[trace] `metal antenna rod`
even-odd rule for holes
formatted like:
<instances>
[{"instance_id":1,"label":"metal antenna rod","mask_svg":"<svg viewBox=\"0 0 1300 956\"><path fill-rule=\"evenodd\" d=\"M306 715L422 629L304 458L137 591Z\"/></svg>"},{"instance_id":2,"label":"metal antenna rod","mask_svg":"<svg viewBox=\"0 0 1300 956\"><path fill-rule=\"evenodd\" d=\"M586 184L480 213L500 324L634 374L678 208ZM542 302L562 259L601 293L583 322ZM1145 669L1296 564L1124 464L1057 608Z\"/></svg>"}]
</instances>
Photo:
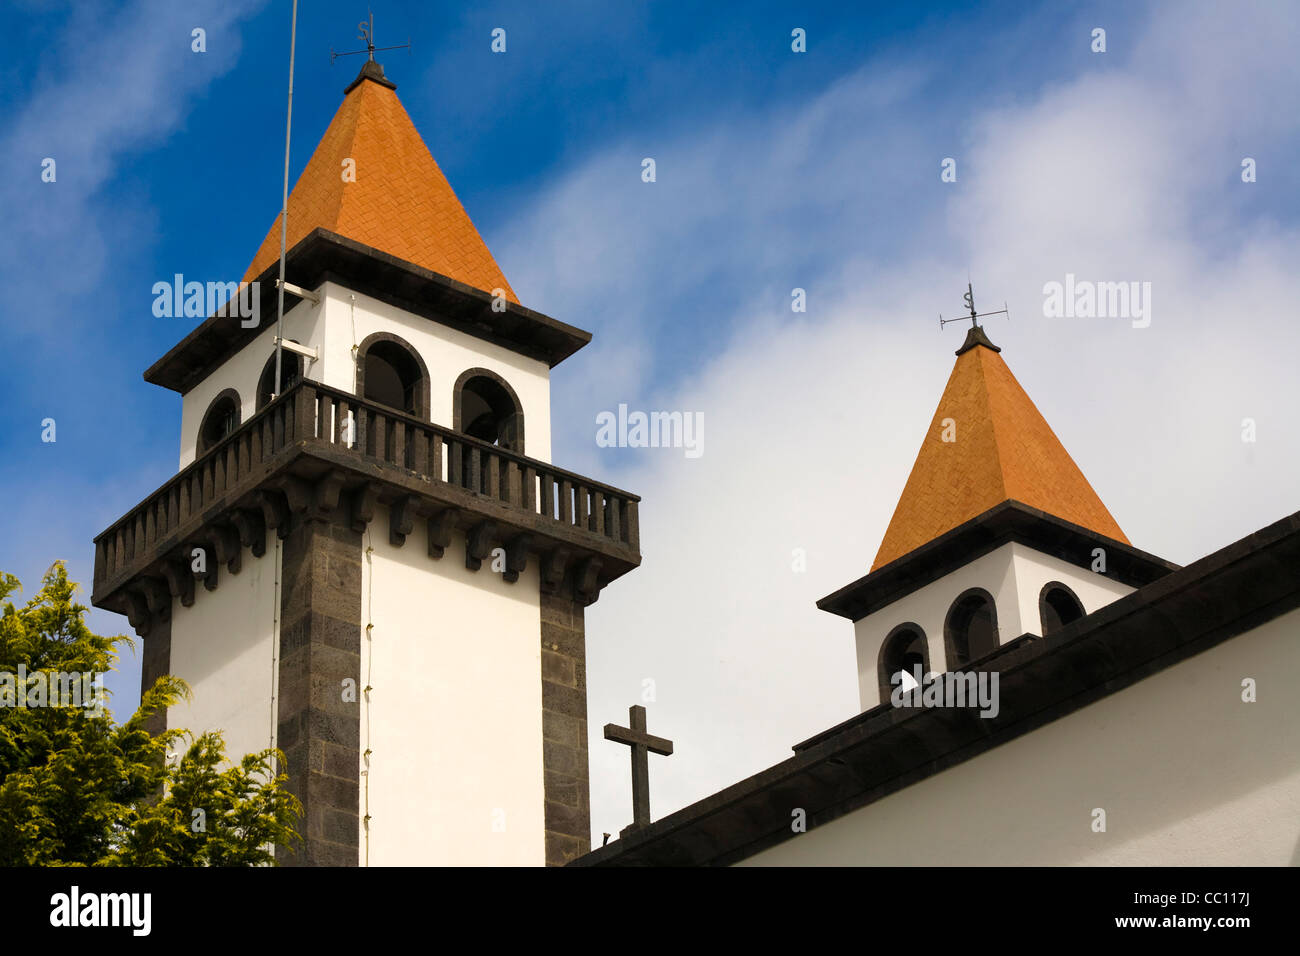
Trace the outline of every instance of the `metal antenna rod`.
<instances>
[{"instance_id":1,"label":"metal antenna rod","mask_svg":"<svg viewBox=\"0 0 1300 956\"><path fill-rule=\"evenodd\" d=\"M277 292L277 318L275 340L275 377L272 388L272 398L278 398L280 389L282 369L282 351L285 273L286 268L287 226L287 206L289 187L289 175L294 62L296 42L296 28L297 0L293 0L293 7L291 27L291 44L289 70L288 97L281 222L281 238L279 262L279 276Z\"/></svg>"}]
</instances>

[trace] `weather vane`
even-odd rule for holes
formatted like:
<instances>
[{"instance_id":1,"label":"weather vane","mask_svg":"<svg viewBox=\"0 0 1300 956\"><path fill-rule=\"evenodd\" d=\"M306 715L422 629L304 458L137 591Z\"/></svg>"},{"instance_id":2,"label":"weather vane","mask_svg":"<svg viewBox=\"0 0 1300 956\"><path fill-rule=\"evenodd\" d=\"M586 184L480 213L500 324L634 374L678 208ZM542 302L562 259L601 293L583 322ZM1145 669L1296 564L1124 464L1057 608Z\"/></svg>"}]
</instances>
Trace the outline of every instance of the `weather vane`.
<instances>
[{"instance_id":1,"label":"weather vane","mask_svg":"<svg viewBox=\"0 0 1300 956\"><path fill-rule=\"evenodd\" d=\"M349 51L337 53L331 48L330 52L331 64L339 57L367 53L369 61L373 62L375 52L405 48L409 50L411 46L410 40L403 44L381 48L377 48L374 44L373 12L368 9L368 21L362 21L358 24L359 32L358 38L366 42L366 50Z\"/></svg>"},{"instance_id":2,"label":"weather vane","mask_svg":"<svg viewBox=\"0 0 1300 956\"><path fill-rule=\"evenodd\" d=\"M968 291L963 296L964 305L969 311L969 316L961 316L949 319L945 319L940 315L941 328L950 322L961 321L969 318L972 324L972 328L980 327L976 321L978 318L1005 313L1009 317L1009 311L1005 302L1003 310L978 313L973 300L973 288L968 280Z\"/></svg>"}]
</instances>

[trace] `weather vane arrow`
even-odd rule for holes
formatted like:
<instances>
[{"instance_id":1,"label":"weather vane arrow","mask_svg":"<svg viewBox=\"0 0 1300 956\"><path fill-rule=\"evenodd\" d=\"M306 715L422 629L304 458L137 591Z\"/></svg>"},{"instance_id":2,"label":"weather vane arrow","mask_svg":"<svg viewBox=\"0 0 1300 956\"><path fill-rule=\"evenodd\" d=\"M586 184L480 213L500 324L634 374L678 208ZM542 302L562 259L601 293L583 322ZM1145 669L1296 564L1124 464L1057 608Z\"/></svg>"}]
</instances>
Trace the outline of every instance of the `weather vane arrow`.
<instances>
[{"instance_id":1,"label":"weather vane arrow","mask_svg":"<svg viewBox=\"0 0 1300 956\"><path fill-rule=\"evenodd\" d=\"M336 58L367 53L369 61L374 62L374 53L405 48L409 50L412 46L410 40L403 44L379 48L374 45L373 12L368 9L368 21L362 21L358 24L359 32L358 38L366 42L366 50L336 52L331 48L330 53L331 65Z\"/></svg>"},{"instance_id":2,"label":"weather vane arrow","mask_svg":"<svg viewBox=\"0 0 1300 956\"><path fill-rule=\"evenodd\" d=\"M1004 310L999 310L981 313L977 312L973 297L973 286L968 280L968 290L963 296L964 305L969 312L969 316L962 316L946 319L940 314L940 320L941 328L950 322L961 321L969 318L972 324L972 328L979 328L976 319L999 314L1005 314L1009 317L1009 309L1004 301Z\"/></svg>"}]
</instances>

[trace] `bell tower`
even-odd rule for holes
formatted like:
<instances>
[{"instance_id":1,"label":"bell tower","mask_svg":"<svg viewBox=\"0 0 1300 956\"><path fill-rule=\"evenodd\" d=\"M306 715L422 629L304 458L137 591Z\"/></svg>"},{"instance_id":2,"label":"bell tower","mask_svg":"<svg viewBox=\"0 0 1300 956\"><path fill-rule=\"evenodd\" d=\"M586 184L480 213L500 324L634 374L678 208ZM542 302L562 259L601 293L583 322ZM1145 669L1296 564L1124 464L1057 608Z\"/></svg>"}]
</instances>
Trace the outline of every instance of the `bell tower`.
<instances>
[{"instance_id":1,"label":"bell tower","mask_svg":"<svg viewBox=\"0 0 1300 956\"><path fill-rule=\"evenodd\" d=\"M282 371L275 381L276 324L215 312L146 372L145 379L182 395L180 471L96 538L93 604L126 614L144 643L144 684L170 672L190 682L195 698L165 716L171 726L223 731L231 756L277 746L286 756L290 787L303 803L302 848L282 862L313 865L560 864L588 851L589 837L584 610L609 583L639 565L638 497L551 464L550 370L590 341L591 334L522 306L397 98L395 86L372 59L361 69L289 197ZM274 316L281 226L277 217L244 276L262 316Z\"/></svg>"},{"instance_id":2,"label":"bell tower","mask_svg":"<svg viewBox=\"0 0 1300 956\"><path fill-rule=\"evenodd\" d=\"M1177 567L1134 548L1011 372L972 309L972 323L869 574L817 602L818 607L854 621L861 706L864 711L889 703L895 675L920 665L923 673L983 669L999 649L1013 643L1046 637Z\"/></svg>"}]
</instances>

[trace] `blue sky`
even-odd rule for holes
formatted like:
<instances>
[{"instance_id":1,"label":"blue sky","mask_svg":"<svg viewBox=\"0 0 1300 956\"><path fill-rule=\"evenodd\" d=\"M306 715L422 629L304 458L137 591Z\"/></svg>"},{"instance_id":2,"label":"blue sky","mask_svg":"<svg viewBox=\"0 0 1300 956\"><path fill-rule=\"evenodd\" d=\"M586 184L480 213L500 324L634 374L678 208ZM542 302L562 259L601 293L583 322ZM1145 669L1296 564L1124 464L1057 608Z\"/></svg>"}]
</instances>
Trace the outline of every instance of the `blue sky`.
<instances>
[{"instance_id":1,"label":"blue sky","mask_svg":"<svg viewBox=\"0 0 1300 956\"><path fill-rule=\"evenodd\" d=\"M851 628L811 604L869 566L952 362L960 331L939 332L936 316L956 311L969 271L981 305L1010 304L1013 319L988 322L1009 364L1137 547L1186 563L1296 509L1296 266L1300 261L1300 77L1294 4L502 3L452 4L374 2L379 45L412 40L415 48L380 55L397 92L524 304L594 332L595 343L553 373L554 460L641 493L645 564L588 611L591 723L619 718L649 676L661 690L650 724L680 742L671 766L655 767L658 815L786 756L789 745L856 711ZM90 589L93 536L175 472L180 398L139 376L196 323L152 317L152 283L173 275L238 279L274 218L280 199L289 4L283 1L67 3L11 2L0 96L0 317L9 344L0 395L0 565L32 587L57 557ZM296 178L361 63L357 56L329 64L328 49L354 49L364 5L318 2L300 9L292 165ZM707 453L695 462L661 450L598 449L593 416L618 405L703 412ZM1045 319L1041 286L1065 276L1153 282L1154 320L1146 330L1112 319ZM592 740L594 829L617 830L626 811L624 755ZM133 703L139 671L128 658L118 689L120 708ZM790 313L791 288L808 290L808 313ZM126 630L125 619L95 611L99 630ZM507 29L507 54L489 52L490 31ZM1258 420L1258 443L1240 442L1242 418ZM958 182L940 182L942 158L957 158ZM658 182L640 182L641 159L656 158ZM1241 158L1257 160L1258 182L1241 183ZM189 51L194 26L207 29L207 53ZM42 158L57 159L57 183L40 182ZM792 28L807 30L808 53L791 53ZM793 548L810 555L807 573L791 574ZM1107 52L1090 51L1092 28L1107 29ZM39 441L45 417L57 420L57 443Z\"/></svg>"}]
</instances>

